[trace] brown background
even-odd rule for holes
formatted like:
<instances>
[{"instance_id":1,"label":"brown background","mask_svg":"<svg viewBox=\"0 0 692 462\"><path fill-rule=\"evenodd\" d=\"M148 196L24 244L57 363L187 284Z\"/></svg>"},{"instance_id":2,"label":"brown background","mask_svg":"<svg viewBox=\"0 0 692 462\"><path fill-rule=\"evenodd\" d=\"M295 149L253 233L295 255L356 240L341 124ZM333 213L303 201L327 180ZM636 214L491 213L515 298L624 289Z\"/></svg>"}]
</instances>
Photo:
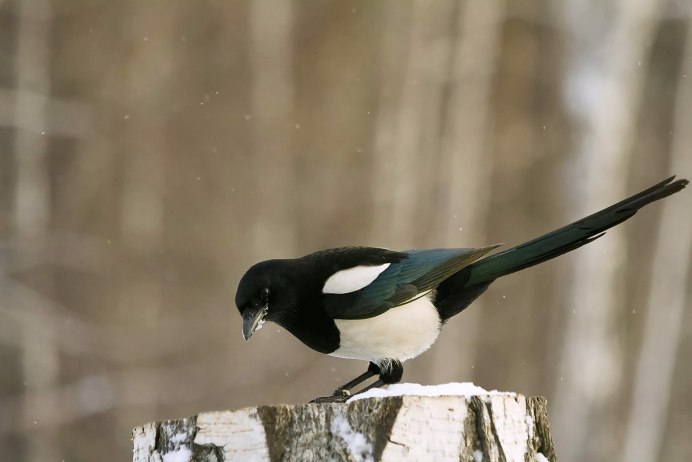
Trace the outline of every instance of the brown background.
<instances>
[{"instance_id":1,"label":"brown background","mask_svg":"<svg viewBox=\"0 0 692 462\"><path fill-rule=\"evenodd\" d=\"M130 428L148 421L261 404L302 402L324 393L362 371L365 364L318 355L272 324L244 343L233 299L237 280L252 263L266 258L297 256L323 248L344 245L376 245L395 248L516 244L593 212L670 175L692 176L692 8L687 0L537 1L196 1L0 0L0 455L7 461L61 461L128 460ZM405 380L428 384L459 381L547 397L560 461L692 460L692 339L691 304L692 194L689 190L651 207L586 249L496 282L472 308L449 323L435 347L406 365Z\"/></svg>"}]
</instances>

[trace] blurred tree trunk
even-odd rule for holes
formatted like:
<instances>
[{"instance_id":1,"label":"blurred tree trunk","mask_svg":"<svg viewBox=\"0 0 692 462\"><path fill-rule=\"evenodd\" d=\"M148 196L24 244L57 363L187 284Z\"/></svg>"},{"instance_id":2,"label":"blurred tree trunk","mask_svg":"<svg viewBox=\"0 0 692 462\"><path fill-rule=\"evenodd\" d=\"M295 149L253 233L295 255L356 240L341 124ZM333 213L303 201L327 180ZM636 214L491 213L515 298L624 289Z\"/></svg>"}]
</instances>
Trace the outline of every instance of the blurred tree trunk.
<instances>
[{"instance_id":1,"label":"blurred tree trunk","mask_svg":"<svg viewBox=\"0 0 692 462\"><path fill-rule=\"evenodd\" d=\"M584 5L579 2L571 2L571 8L565 9L564 19L567 29L576 39L576 48L571 50L567 84L575 119L583 127L582 144L576 147L580 164L575 166L571 176L578 179L575 184L566 185L579 203L573 204L575 216L585 216L628 195L628 169L643 83L641 66L647 59L647 48L652 40L661 4L656 0L640 0L635 2L623 1L598 5L604 10L599 22L594 22L593 4ZM607 240L592 244L574 255L575 267L565 305L574 311L567 320L559 365L553 420L561 456L567 460L594 460L598 453L612 454L618 447L612 436L616 421L607 405L622 382L620 366L623 352L614 333L617 309L623 305L623 270L626 266L622 230L609 231Z\"/></svg>"},{"instance_id":2,"label":"blurred tree trunk","mask_svg":"<svg viewBox=\"0 0 692 462\"><path fill-rule=\"evenodd\" d=\"M123 117L131 127L127 131L127 148L123 154L123 177L120 220L123 245L137 263L133 269L135 273L126 282L126 289L121 292L120 304L124 313L131 313L132 307L138 306L137 314L144 323L156 323L161 311L160 276L154 268L141 268L141 262L157 263L163 247L165 172L164 154L168 146L166 139L166 119L161 110L169 96L166 82L171 71L171 52L173 20L170 13L161 19L161 9L146 3L138 4L131 19L132 34L131 40L149 42L148 35L141 35L143 30L157 38L146 46L133 47L131 69L125 84L125 113Z\"/></svg>"},{"instance_id":3,"label":"blurred tree trunk","mask_svg":"<svg viewBox=\"0 0 692 462\"><path fill-rule=\"evenodd\" d=\"M561 197L553 180L561 154L565 149L565 135L559 89L563 71L560 59L562 52L559 36L555 29L544 25L550 22L549 10L543 2L521 1L506 5L498 46L497 72L493 84L492 112L489 137L492 151L492 181L482 190L480 200L491 200L484 225L487 233L486 242L499 242L513 245L528 240L564 223L554 217L561 208ZM551 281L554 271L547 266L539 266L496 281L479 301L483 304L483 310L472 307L460 317L459 325L465 325L467 316L480 316L473 375L497 386L533 388L541 385L538 376L529 372L544 361L547 339L545 327L554 311L549 302L554 285Z\"/></svg>"},{"instance_id":4,"label":"blurred tree trunk","mask_svg":"<svg viewBox=\"0 0 692 462\"><path fill-rule=\"evenodd\" d=\"M662 216L657 231L653 269L650 281L644 335L633 381L634 385L626 429L624 449L621 461L626 462L643 462L655 460L682 460L685 456L660 459L662 444L666 436L667 418L671 404L671 390L684 322L685 308L690 305L687 297L690 277L690 259L680 257L692 255L692 194L687 191L671 200L664 201ZM692 86L688 77L692 75L692 33L688 31L682 69L678 79L673 134L671 172L687 174L692 171L692 156L689 151L692 144L692 105ZM676 454L677 448L669 448L671 456Z\"/></svg>"},{"instance_id":5,"label":"blurred tree trunk","mask_svg":"<svg viewBox=\"0 0 692 462\"><path fill-rule=\"evenodd\" d=\"M50 75L48 71L50 52L50 39L52 12L50 2L43 0L24 0L17 3L18 32L16 56L15 144L14 149L17 176L16 183L15 226L16 240L20 249L25 246L37 249L39 255L47 251L46 240L50 234L51 206L49 172L47 166L48 143L45 131L34 132L28 127L36 127L40 130L47 130L46 106L50 93ZM46 321L49 316L36 316L35 323L42 323L40 327L26 325L23 331L22 360L22 373L24 386L27 392L42 392L50 389L57 384L60 364L59 351L53 340L55 326ZM28 460L40 460L61 459L62 452L56 430L50 427L29 431L26 452ZM32 422L37 425L38 413L51 417L58 412L58 403L54 400L46 400L39 411L24 400L23 423ZM54 292L54 276L50 270L44 279L30 281L48 293ZM25 306L25 300L12 300L15 307ZM50 310L50 304L35 309ZM36 328L42 335L33 335Z\"/></svg>"},{"instance_id":6,"label":"blurred tree trunk","mask_svg":"<svg viewBox=\"0 0 692 462\"><path fill-rule=\"evenodd\" d=\"M430 234L436 239L427 243L431 247L468 247L485 245L487 215L491 196L487 190L492 181L492 146L489 139L493 102L491 96L497 64L500 38L503 29L504 3L497 1L460 0L455 2L452 30L448 33L449 67L444 97L439 103L443 115L440 152L437 175L440 205L435 208L435 232ZM476 339L482 304L480 300L474 304L474 309L464 313L463 320L455 326L453 335L442 336L437 343L431 369L430 380L434 382L450 377L468 376L475 353ZM455 358L451 364L448 358Z\"/></svg>"},{"instance_id":7,"label":"blurred tree trunk","mask_svg":"<svg viewBox=\"0 0 692 462\"><path fill-rule=\"evenodd\" d=\"M394 180L393 166L397 159L397 150L399 145L397 116L402 106L403 81L411 39L409 35L411 17L411 2L402 2L395 0L389 0L382 3L383 19L382 45L379 81L380 92L375 127L372 183L373 183L373 205L370 241L378 245L394 248L393 238L392 211L393 193L392 189Z\"/></svg>"},{"instance_id":8,"label":"blurred tree trunk","mask_svg":"<svg viewBox=\"0 0 692 462\"><path fill-rule=\"evenodd\" d=\"M250 3L250 34L252 81L252 112L249 116L253 120L251 173L253 180L255 202L258 206L254 208L255 220L251 230L255 254L261 256L277 254L293 256L296 246L295 201L298 195L295 190L296 177L291 146L291 131L297 128L291 121L294 112L292 63L293 59L293 2L289 0L278 2L270 0L257 0Z\"/></svg>"},{"instance_id":9,"label":"blurred tree trunk","mask_svg":"<svg viewBox=\"0 0 692 462\"><path fill-rule=\"evenodd\" d=\"M120 231L122 248L127 256L124 264L130 266L121 273L121 285L118 298L118 314L131 322L136 319L137 324L153 329L159 325L162 315L169 315L173 313L162 313L163 307L161 257L164 247L164 236L165 154L168 150L167 131L166 103L170 97L168 81L172 68L172 45L176 43L173 32L176 10L162 8L154 3L144 2L136 4L130 20L127 39L141 46L134 46L131 51L129 72L121 85L123 89L125 149L122 155L123 181L121 186ZM162 381L153 379L141 393L154 394L166 384ZM157 414L157 403L153 401L148 404L146 412ZM129 342L128 338L123 337L122 342Z\"/></svg>"},{"instance_id":10,"label":"blurred tree trunk","mask_svg":"<svg viewBox=\"0 0 692 462\"><path fill-rule=\"evenodd\" d=\"M440 117L446 82L446 70L451 42L444 34L449 28L453 2L447 1L434 5L422 0L415 0L410 11L410 35L407 40L401 33L402 11L401 2L387 2L385 8L386 31L384 37L383 54L385 61L381 84L382 92L377 121L374 164L374 206L372 229L372 240L392 248L418 247L421 240L427 240L430 233L429 226L421 224L431 217L431 204L435 201L434 184L437 173L431 168L437 159L439 147ZM401 49L401 42L408 43L407 53Z\"/></svg>"}]
</instances>

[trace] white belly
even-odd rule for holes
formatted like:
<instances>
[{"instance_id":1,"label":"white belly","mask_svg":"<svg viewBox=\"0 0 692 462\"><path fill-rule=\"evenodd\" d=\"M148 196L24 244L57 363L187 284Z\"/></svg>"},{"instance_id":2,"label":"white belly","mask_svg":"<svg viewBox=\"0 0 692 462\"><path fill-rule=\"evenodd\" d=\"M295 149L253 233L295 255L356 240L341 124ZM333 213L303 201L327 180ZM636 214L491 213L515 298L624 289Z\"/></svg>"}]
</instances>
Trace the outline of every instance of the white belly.
<instances>
[{"instance_id":1,"label":"white belly","mask_svg":"<svg viewBox=\"0 0 692 462\"><path fill-rule=\"evenodd\" d=\"M395 359L402 361L418 356L429 348L439 335L440 327L440 321L437 311L428 297L424 296L411 302L391 309L377 317L359 320L334 320L340 332L340 348L330 354L336 357L365 360L377 363L382 359Z\"/></svg>"}]
</instances>

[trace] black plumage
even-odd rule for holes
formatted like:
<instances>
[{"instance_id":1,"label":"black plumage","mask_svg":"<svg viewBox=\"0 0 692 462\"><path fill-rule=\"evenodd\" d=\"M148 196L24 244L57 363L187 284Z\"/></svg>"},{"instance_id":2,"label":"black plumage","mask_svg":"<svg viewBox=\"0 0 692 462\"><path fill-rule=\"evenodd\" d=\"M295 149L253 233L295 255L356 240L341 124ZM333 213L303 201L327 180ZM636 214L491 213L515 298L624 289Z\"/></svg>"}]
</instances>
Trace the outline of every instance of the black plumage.
<instances>
[{"instance_id":1,"label":"black plumage","mask_svg":"<svg viewBox=\"0 0 692 462\"><path fill-rule=\"evenodd\" d=\"M367 372L335 391L333 395L321 400L336 401L347 399L348 391L370 377L378 375L379 379L372 386L399 382L403 373L402 362L423 352L434 342L443 323L464 309L486 290L495 279L546 261L582 246L602 236L606 230L628 219L645 205L680 191L688 184L688 180L670 178L599 212L518 246L487 256L497 245L480 248L438 249L398 251L366 247L346 247L319 251L297 259L269 260L253 265L241 279L236 296L236 304L243 318L243 335L247 338L267 320L282 326L312 349L327 354L370 361Z\"/></svg>"}]
</instances>

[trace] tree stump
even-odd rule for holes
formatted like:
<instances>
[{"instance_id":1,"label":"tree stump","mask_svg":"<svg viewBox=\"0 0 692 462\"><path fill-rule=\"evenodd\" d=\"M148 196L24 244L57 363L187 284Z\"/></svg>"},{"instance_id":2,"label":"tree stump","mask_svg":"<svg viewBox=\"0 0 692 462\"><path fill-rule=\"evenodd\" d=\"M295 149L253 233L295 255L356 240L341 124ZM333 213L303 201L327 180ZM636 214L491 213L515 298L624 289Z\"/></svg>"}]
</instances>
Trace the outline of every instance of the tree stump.
<instances>
[{"instance_id":1,"label":"tree stump","mask_svg":"<svg viewBox=\"0 0 692 462\"><path fill-rule=\"evenodd\" d=\"M545 397L526 397L512 393L491 393L471 396L426 396L406 395L353 400L346 404L304 404L251 407L235 411L208 412L180 420L170 420L138 426L133 431L133 462L236 461L453 461L486 462L494 461L521 462L557 461L550 433Z\"/></svg>"}]
</instances>

